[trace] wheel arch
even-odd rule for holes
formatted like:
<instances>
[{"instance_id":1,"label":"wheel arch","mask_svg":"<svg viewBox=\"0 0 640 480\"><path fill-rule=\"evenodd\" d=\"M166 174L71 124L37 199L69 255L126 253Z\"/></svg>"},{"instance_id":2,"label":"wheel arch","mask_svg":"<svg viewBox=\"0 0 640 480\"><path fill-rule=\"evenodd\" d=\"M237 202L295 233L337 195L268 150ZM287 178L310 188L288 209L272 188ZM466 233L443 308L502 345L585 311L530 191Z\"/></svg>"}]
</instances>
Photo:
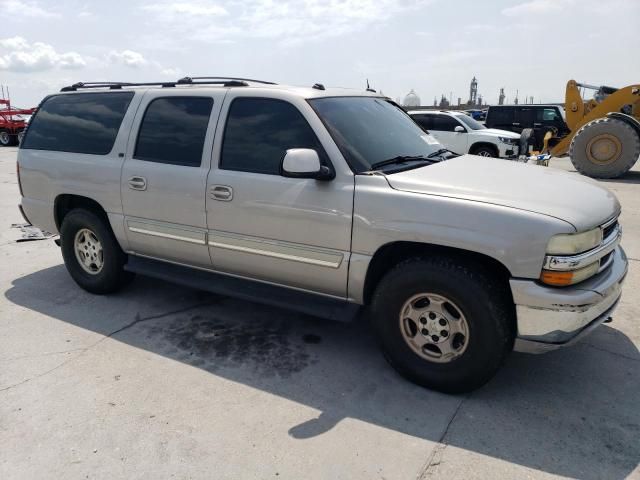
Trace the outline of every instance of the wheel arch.
<instances>
[{"instance_id":1,"label":"wheel arch","mask_svg":"<svg viewBox=\"0 0 640 480\"><path fill-rule=\"evenodd\" d=\"M494 144L490 142L481 140L477 141L471 145L469 149L469 153L472 154L478 149L482 147L487 147L491 149L498 158L499 156L499 148Z\"/></svg>"},{"instance_id":2,"label":"wheel arch","mask_svg":"<svg viewBox=\"0 0 640 480\"><path fill-rule=\"evenodd\" d=\"M500 282L504 283L510 296L511 290L508 283L511 273L505 265L496 259L487 255L473 251L433 244L405 241L397 241L388 243L382 246L375 252L368 265L364 283L363 299L365 305L370 304L375 288L386 273L398 263L409 258L444 255L461 260L473 265L483 268L496 275Z\"/></svg>"},{"instance_id":3,"label":"wheel arch","mask_svg":"<svg viewBox=\"0 0 640 480\"><path fill-rule=\"evenodd\" d=\"M607 116L624 122L631 126L635 130L640 138L640 122L635 117L619 112L608 112Z\"/></svg>"},{"instance_id":4,"label":"wheel arch","mask_svg":"<svg viewBox=\"0 0 640 480\"><path fill-rule=\"evenodd\" d=\"M108 216L104 208L95 200L85 196L70 194L60 194L55 198L54 205L54 221L59 232L65 216L74 209L81 208L90 211L94 213L104 220L106 225L111 228Z\"/></svg>"}]
</instances>

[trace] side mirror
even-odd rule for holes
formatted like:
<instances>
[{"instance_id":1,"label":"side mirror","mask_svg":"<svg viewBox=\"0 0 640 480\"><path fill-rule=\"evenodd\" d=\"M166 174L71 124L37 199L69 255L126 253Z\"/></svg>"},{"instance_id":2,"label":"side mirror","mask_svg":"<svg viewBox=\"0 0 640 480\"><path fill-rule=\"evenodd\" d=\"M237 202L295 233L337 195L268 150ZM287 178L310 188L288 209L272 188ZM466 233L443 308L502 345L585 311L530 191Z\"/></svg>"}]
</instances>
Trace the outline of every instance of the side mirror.
<instances>
[{"instance_id":1,"label":"side mirror","mask_svg":"<svg viewBox=\"0 0 640 480\"><path fill-rule=\"evenodd\" d=\"M462 133L467 131L461 126L459 125L454 128L454 132L458 133Z\"/></svg>"},{"instance_id":2,"label":"side mirror","mask_svg":"<svg viewBox=\"0 0 640 480\"><path fill-rule=\"evenodd\" d=\"M297 148L292 149L288 149L282 161L280 171L281 175L285 177L298 178L310 178L320 180L330 180L334 178L334 173L326 166L321 165L318 154L314 149Z\"/></svg>"}]
</instances>

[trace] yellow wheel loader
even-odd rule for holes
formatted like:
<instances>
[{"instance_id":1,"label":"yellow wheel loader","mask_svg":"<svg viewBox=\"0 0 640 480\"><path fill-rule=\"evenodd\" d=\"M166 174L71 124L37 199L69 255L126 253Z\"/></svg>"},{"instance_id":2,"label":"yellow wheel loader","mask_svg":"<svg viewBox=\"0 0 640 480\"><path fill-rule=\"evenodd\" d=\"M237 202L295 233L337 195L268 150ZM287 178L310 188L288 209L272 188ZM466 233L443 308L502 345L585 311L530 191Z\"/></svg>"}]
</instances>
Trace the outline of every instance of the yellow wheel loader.
<instances>
[{"instance_id":1,"label":"yellow wheel loader","mask_svg":"<svg viewBox=\"0 0 640 480\"><path fill-rule=\"evenodd\" d=\"M567 83L565 101L566 123L570 132L562 137L555 136L550 132L546 134L543 151L555 156L561 156L568 153L574 166L580 173L595 178L614 178L624 174L634 165L640 156L640 84L633 85L618 89L610 87L586 85L571 80ZM581 93L580 89L595 90L594 98L585 101Z\"/></svg>"}]
</instances>

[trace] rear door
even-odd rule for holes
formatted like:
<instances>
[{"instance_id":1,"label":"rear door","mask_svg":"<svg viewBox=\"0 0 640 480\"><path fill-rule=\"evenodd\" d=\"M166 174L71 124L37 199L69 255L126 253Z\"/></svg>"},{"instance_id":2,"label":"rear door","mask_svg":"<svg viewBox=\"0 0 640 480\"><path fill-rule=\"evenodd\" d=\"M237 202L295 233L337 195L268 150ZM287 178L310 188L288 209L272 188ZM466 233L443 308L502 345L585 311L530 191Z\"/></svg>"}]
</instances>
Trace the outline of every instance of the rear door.
<instances>
[{"instance_id":1,"label":"rear door","mask_svg":"<svg viewBox=\"0 0 640 480\"><path fill-rule=\"evenodd\" d=\"M121 177L121 192L126 231L131 252L142 255L190 265L211 267L211 263L206 241L206 220L205 201L206 183L215 128L225 91L204 93L197 90L172 91L168 94L163 88L146 92L138 111L131 133Z\"/></svg>"}]
</instances>

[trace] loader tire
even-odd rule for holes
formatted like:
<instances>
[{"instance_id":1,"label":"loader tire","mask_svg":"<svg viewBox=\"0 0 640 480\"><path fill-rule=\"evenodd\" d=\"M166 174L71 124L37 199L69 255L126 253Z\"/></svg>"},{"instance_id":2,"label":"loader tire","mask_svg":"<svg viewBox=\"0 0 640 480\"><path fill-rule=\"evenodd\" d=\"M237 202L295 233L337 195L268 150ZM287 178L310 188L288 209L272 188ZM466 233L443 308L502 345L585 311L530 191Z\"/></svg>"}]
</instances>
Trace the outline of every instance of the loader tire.
<instances>
[{"instance_id":1,"label":"loader tire","mask_svg":"<svg viewBox=\"0 0 640 480\"><path fill-rule=\"evenodd\" d=\"M571 160L577 171L584 175L594 178L616 178L627 172L636 162L640 156L640 136L633 127L621 120L607 117L592 121L580 128L572 140L569 151Z\"/></svg>"}]
</instances>

